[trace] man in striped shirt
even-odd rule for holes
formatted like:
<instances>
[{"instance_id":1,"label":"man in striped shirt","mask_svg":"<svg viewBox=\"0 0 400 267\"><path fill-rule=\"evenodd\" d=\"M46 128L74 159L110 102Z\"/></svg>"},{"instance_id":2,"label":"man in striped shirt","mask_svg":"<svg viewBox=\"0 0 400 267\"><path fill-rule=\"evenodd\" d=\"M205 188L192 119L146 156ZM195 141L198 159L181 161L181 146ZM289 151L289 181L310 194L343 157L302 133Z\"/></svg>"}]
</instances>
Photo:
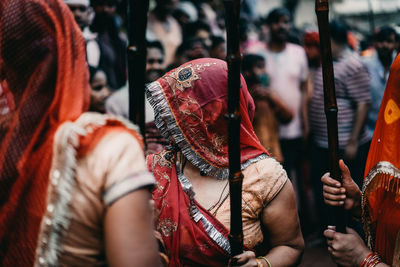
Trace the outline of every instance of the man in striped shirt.
<instances>
[{"instance_id":1,"label":"man in striped shirt","mask_svg":"<svg viewBox=\"0 0 400 267\"><path fill-rule=\"evenodd\" d=\"M360 57L347 46L347 30L346 26L339 22L333 21L330 25L333 62L336 94L338 110L338 126L339 148L340 158L344 158L348 164L354 178L358 178L357 182L360 187L362 184L363 172L368 151L369 140L365 125L371 99L370 92L370 79L368 71L361 61ZM329 168L328 161L328 135L324 110L324 101L323 88L322 69L320 68L313 74L314 92L310 103L309 112L310 126L312 137L311 164L311 177L318 210L321 218L327 218L322 196L322 186L320 178Z\"/></svg>"}]
</instances>

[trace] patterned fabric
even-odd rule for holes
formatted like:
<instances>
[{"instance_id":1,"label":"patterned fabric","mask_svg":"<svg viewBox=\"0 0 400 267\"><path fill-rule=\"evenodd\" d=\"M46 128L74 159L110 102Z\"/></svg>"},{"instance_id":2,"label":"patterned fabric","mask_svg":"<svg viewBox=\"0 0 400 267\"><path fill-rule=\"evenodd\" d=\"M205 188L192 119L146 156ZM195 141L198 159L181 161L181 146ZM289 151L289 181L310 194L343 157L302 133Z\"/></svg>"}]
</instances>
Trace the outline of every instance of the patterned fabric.
<instances>
[{"instance_id":1,"label":"patterned fabric","mask_svg":"<svg viewBox=\"0 0 400 267\"><path fill-rule=\"evenodd\" d=\"M228 162L227 121L225 117L227 110L227 63L217 59L205 59L191 61L168 73L147 87L147 95L151 104L155 110L155 123L165 138L169 140L173 148L148 157L148 167L155 177L157 185L153 193L153 197L159 216L157 223L157 229L161 234L166 247L171 255L170 266L227 266L230 253L230 246L227 238L228 230L211 214L197 203L189 180L180 173L176 166L176 149L181 151L186 158L195 166L208 175L221 179L228 178ZM240 135L242 171L251 164L269 157L265 149L260 143L253 130L251 121L254 115L254 103L248 91L243 77L241 77L240 106L241 124Z\"/></svg>"},{"instance_id":2,"label":"patterned fabric","mask_svg":"<svg viewBox=\"0 0 400 267\"><path fill-rule=\"evenodd\" d=\"M227 138L228 123L225 117L227 110L227 65L225 61L214 59L205 58L191 61L171 71L156 81L147 86L146 92L150 103L155 109L155 123L165 138L179 147L182 152L189 161L207 174L221 179L228 178L228 142ZM255 134L252 125L255 106L242 76L241 79L240 107L241 123L240 133L241 145L241 158L242 168L249 165L251 160L259 156L262 157L268 153L261 144Z\"/></svg>"},{"instance_id":3,"label":"patterned fabric","mask_svg":"<svg viewBox=\"0 0 400 267\"><path fill-rule=\"evenodd\" d=\"M160 153L148 156L147 160L149 170L152 171L156 179L156 187L153 192L153 197L157 211L160 214L157 220L156 229L161 233L165 246L170 254L170 266L228 266L230 248L227 240L228 230L206 210L201 207L194 199L194 195L185 181L181 184L176 166L176 158L173 152L166 149Z\"/></svg>"},{"instance_id":4,"label":"patterned fabric","mask_svg":"<svg viewBox=\"0 0 400 267\"><path fill-rule=\"evenodd\" d=\"M362 205L363 211L363 219L368 245L381 256L385 263L394 266L400 266L400 240L399 236L400 232L400 152L399 148L400 126L400 92L399 88L400 80L400 59L398 56L392 65L384 96L381 105L376 126L371 144L365 171L366 178L364 179Z\"/></svg>"},{"instance_id":5,"label":"patterned fabric","mask_svg":"<svg viewBox=\"0 0 400 267\"><path fill-rule=\"evenodd\" d=\"M350 138L354 124L355 115L357 103L367 102L371 102L370 89L370 80L368 70L361 62L358 56L348 50L342 57L333 63L335 79L335 84L338 112L338 126L339 148L343 149L347 145ZM313 135L316 145L322 148L328 148L328 136L326 124L326 119L324 111L324 100L323 87L322 70L320 66L313 74L314 90L309 109L310 129ZM369 141L368 135L365 126L360 134L359 141L359 146Z\"/></svg>"}]
</instances>

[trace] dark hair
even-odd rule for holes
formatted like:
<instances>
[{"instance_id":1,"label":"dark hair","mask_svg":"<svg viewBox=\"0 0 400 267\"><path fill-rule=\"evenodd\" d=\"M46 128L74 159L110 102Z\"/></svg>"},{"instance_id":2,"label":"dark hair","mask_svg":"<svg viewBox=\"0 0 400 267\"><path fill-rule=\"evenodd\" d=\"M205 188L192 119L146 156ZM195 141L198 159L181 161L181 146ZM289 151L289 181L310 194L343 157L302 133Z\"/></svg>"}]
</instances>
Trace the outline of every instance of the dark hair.
<instances>
[{"instance_id":1,"label":"dark hair","mask_svg":"<svg viewBox=\"0 0 400 267\"><path fill-rule=\"evenodd\" d=\"M92 83L94 78L97 73L101 71L105 73L104 70L98 67L95 67L89 66L89 83Z\"/></svg>"},{"instance_id":2,"label":"dark hair","mask_svg":"<svg viewBox=\"0 0 400 267\"><path fill-rule=\"evenodd\" d=\"M195 36L198 31L200 30L204 30L208 32L211 32L211 30L210 26L206 23L202 21L195 21L197 22L192 22L187 24L184 29L184 35L191 37Z\"/></svg>"},{"instance_id":3,"label":"dark hair","mask_svg":"<svg viewBox=\"0 0 400 267\"><path fill-rule=\"evenodd\" d=\"M347 26L343 23L337 20L333 20L330 24L330 28L331 38L335 43L339 44L344 45L348 43L348 30Z\"/></svg>"},{"instance_id":4,"label":"dark hair","mask_svg":"<svg viewBox=\"0 0 400 267\"><path fill-rule=\"evenodd\" d=\"M211 43L212 41L211 48L209 49L214 49L220 45L220 44L225 43L225 39L223 37L219 36L211 36Z\"/></svg>"},{"instance_id":5,"label":"dark hair","mask_svg":"<svg viewBox=\"0 0 400 267\"><path fill-rule=\"evenodd\" d=\"M153 40L155 41L147 41L146 43L146 47L149 48L156 48L160 50L163 55L164 55L165 51L164 53L164 48L161 42L157 40Z\"/></svg>"},{"instance_id":6,"label":"dark hair","mask_svg":"<svg viewBox=\"0 0 400 267\"><path fill-rule=\"evenodd\" d=\"M93 7L106 5L109 6L115 6L117 5L117 1L115 0L91 0L90 2Z\"/></svg>"},{"instance_id":7,"label":"dark hair","mask_svg":"<svg viewBox=\"0 0 400 267\"><path fill-rule=\"evenodd\" d=\"M181 45L177 48L176 53L176 55L183 55L184 53L185 52L191 50L196 43L201 43L205 50L206 48L204 44L202 39L193 37L189 37L189 38L184 39Z\"/></svg>"},{"instance_id":8,"label":"dark hair","mask_svg":"<svg viewBox=\"0 0 400 267\"><path fill-rule=\"evenodd\" d=\"M264 20L264 22L268 25L278 22L281 18L282 17L286 16L290 18L291 20L291 14L289 10L283 7L279 7L281 8L276 8L271 11Z\"/></svg>"},{"instance_id":9,"label":"dark hair","mask_svg":"<svg viewBox=\"0 0 400 267\"><path fill-rule=\"evenodd\" d=\"M259 62L261 61L265 61L264 57L261 56L256 54L247 54L246 56L245 54L242 60L242 72L249 71L251 71L254 66Z\"/></svg>"},{"instance_id":10,"label":"dark hair","mask_svg":"<svg viewBox=\"0 0 400 267\"><path fill-rule=\"evenodd\" d=\"M383 26L379 28L377 28L379 29L375 32L373 37L374 41L382 41L386 40L392 35L394 35L395 37L395 39L397 39L396 37L397 34L393 27L387 26Z\"/></svg>"}]
</instances>

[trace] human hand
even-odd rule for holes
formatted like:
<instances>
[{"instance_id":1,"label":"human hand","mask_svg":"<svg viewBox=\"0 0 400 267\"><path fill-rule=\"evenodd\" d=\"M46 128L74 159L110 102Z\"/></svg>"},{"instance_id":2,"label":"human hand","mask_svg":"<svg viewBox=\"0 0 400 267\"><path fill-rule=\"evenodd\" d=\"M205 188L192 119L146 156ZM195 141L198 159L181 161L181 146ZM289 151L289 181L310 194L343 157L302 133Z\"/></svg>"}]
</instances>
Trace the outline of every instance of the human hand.
<instances>
[{"instance_id":1,"label":"human hand","mask_svg":"<svg viewBox=\"0 0 400 267\"><path fill-rule=\"evenodd\" d=\"M351 139L347 145L346 145L344 153L344 159L347 161L351 161L355 159L357 155L358 147L358 142L356 141L351 141Z\"/></svg>"},{"instance_id":2,"label":"human hand","mask_svg":"<svg viewBox=\"0 0 400 267\"><path fill-rule=\"evenodd\" d=\"M359 217L359 208L361 204L361 192L359 188L352 178L350 172L348 168L345 164L343 160L339 160L339 166L342 173L342 185L336 180L329 176L331 174L327 173L321 178L323 185L323 193L324 201L327 205L334 206L340 206L344 205L344 209L352 211L354 216Z\"/></svg>"},{"instance_id":3,"label":"human hand","mask_svg":"<svg viewBox=\"0 0 400 267\"><path fill-rule=\"evenodd\" d=\"M244 251L243 253L236 256L231 260L229 266L235 266L252 267L256 267L260 266L259 263L258 259L256 257L255 253L251 251Z\"/></svg>"},{"instance_id":4,"label":"human hand","mask_svg":"<svg viewBox=\"0 0 400 267\"><path fill-rule=\"evenodd\" d=\"M324 231L324 236L327 238L328 250L332 258L338 265L345 266L360 266L361 263L366 256L372 252L366 247L364 242L357 232L350 228L346 228L347 233L340 233L335 231L335 227L329 226L328 225L328 229Z\"/></svg>"}]
</instances>

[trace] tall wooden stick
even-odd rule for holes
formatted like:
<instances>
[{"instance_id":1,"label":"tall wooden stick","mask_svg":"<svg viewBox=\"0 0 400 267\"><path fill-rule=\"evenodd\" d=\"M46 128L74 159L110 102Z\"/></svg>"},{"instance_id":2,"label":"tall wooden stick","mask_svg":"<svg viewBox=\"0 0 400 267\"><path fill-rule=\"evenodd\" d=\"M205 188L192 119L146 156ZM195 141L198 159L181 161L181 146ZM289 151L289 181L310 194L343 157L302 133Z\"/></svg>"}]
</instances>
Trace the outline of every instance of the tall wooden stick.
<instances>
[{"instance_id":1,"label":"tall wooden stick","mask_svg":"<svg viewBox=\"0 0 400 267\"><path fill-rule=\"evenodd\" d=\"M241 56L239 46L239 26L240 4L240 0L224 0L226 13L227 43L228 82L228 112L227 116L229 120L228 129L229 155L229 178L230 198L231 222L229 238L231 246L231 257L243 253L242 209L242 187L243 175L241 171L240 146L240 123L241 119L240 114L240 74Z\"/></svg>"},{"instance_id":2,"label":"tall wooden stick","mask_svg":"<svg viewBox=\"0 0 400 267\"><path fill-rule=\"evenodd\" d=\"M340 182L342 182L339 166L338 141L337 107L335 91L334 76L331 48L329 21L329 0L316 0L316 13L318 21L319 34L323 76L324 100L325 113L327 121L328 136L330 176ZM343 207L336 207L333 209L336 223L336 231L345 233L346 221L346 214Z\"/></svg>"},{"instance_id":3,"label":"tall wooden stick","mask_svg":"<svg viewBox=\"0 0 400 267\"><path fill-rule=\"evenodd\" d=\"M129 99L129 119L133 122L139 125L143 140L145 140L145 97L144 95L146 59L146 41L145 37L147 24L147 17L149 6L149 0L129 0L128 5L128 23L129 45L127 50L128 60Z\"/></svg>"}]
</instances>

